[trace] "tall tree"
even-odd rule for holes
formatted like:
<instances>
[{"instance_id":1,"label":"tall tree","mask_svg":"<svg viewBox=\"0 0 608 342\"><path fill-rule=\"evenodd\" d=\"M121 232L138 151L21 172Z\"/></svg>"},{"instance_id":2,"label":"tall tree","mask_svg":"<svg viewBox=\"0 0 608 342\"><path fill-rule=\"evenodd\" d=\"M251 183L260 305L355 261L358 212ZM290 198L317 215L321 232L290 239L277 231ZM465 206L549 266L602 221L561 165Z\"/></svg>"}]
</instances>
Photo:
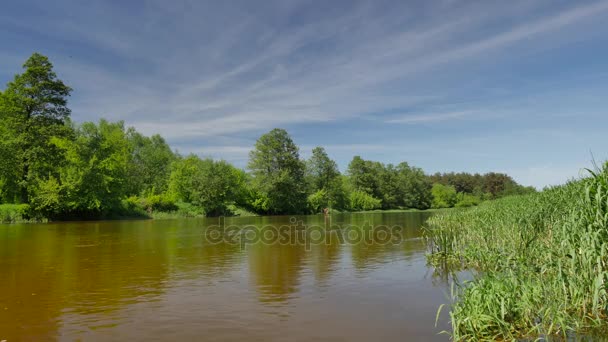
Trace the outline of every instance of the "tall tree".
<instances>
[{"instance_id":1,"label":"tall tree","mask_svg":"<svg viewBox=\"0 0 608 342\"><path fill-rule=\"evenodd\" d=\"M52 137L68 137L72 131L66 124L70 115L70 110L67 106L67 98L70 94L72 89L59 80L48 57L35 53L23 64L24 72L15 76L0 95L0 120L7 134L8 145L13 146L15 154L13 158L14 165L19 168L17 185L19 190L21 202L25 203L29 201L29 187L40 178L45 179L52 175L54 166L60 163L62 156L61 152L51 142Z\"/></svg>"},{"instance_id":2,"label":"tall tree","mask_svg":"<svg viewBox=\"0 0 608 342\"><path fill-rule=\"evenodd\" d=\"M330 159L323 147L317 147L312 150L312 155L306 164L306 176L310 189L311 194L308 199L309 204L311 211L316 212L323 208L328 207L339 209L343 209L346 204L346 199L342 179L336 163Z\"/></svg>"},{"instance_id":3,"label":"tall tree","mask_svg":"<svg viewBox=\"0 0 608 342\"><path fill-rule=\"evenodd\" d=\"M159 134L148 137L144 136L131 127L127 132L127 136L130 144L131 153L129 168L128 193L136 195L142 195L161 194L167 190L171 168L171 164L175 161L176 157L167 143Z\"/></svg>"},{"instance_id":4,"label":"tall tree","mask_svg":"<svg viewBox=\"0 0 608 342\"><path fill-rule=\"evenodd\" d=\"M250 153L248 167L253 176L253 188L264 198L259 205L260 210L272 214L282 214L303 213L306 208L306 189L304 176L305 166L299 157L299 149L285 130L276 128L261 136L257 141L254 148Z\"/></svg>"},{"instance_id":5,"label":"tall tree","mask_svg":"<svg viewBox=\"0 0 608 342\"><path fill-rule=\"evenodd\" d=\"M207 216L215 216L229 214L228 206L240 202L244 185L244 176L242 171L237 169L225 161L214 161L211 159L201 159L195 155L192 155L178 160L174 163L170 178L169 189L170 193L176 200L192 204L202 208Z\"/></svg>"}]
</instances>

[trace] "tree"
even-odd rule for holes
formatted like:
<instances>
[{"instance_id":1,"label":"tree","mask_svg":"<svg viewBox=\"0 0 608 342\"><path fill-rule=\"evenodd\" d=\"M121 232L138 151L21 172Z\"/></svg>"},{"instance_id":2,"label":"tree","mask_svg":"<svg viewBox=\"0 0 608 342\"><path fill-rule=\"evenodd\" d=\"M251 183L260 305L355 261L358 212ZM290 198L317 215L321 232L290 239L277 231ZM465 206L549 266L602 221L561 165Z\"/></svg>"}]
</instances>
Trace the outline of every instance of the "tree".
<instances>
[{"instance_id":1,"label":"tree","mask_svg":"<svg viewBox=\"0 0 608 342\"><path fill-rule=\"evenodd\" d=\"M201 159L195 155L191 155L185 158L180 159L174 163L170 178L169 187L170 193L178 201L189 203L202 208L207 216L215 216L227 214L229 211L228 206L239 201L244 185L243 173L231 165L224 161L214 161L211 159Z\"/></svg>"},{"instance_id":2,"label":"tree","mask_svg":"<svg viewBox=\"0 0 608 342\"><path fill-rule=\"evenodd\" d=\"M150 137L144 136L131 127L127 132L127 137L130 145L131 155L129 166L129 171L128 190L130 194L137 195L154 195L163 193L167 191L170 173L171 173L171 164L175 161L176 157L167 143L161 136L157 134Z\"/></svg>"},{"instance_id":3,"label":"tree","mask_svg":"<svg viewBox=\"0 0 608 342\"><path fill-rule=\"evenodd\" d=\"M345 198L345 193L342 182L340 173L337 164L329 158L323 147L317 147L313 149L311 158L306 162L306 177L312 194L308 198L309 206L312 212L318 212L322 209L328 207L343 209L346 203Z\"/></svg>"},{"instance_id":4,"label":"tree","mask_svg":"<svg viewBox=\"0 0 608 342\"><path fill-rule=\"evenodd\" d=\"M372 210L381 208L381 200L374 197L370 195L365 192L358 190L356 190L350 193L349 198L350 209L356 211L368 210Z\"/></svg>"},{"instance_id":5,"label":"tree","mask_svg":"<svg viewBox=\"0 0 608 342\"><path fill-rule=\"evenodd\" d=\"M120 209L122 200L126 195L126 185L128 165L130 158L130 149L123 122L111 123L101 119L98 124L87 122L75 128L75 139L53 137L52 144L65 154L65 162L57 166L56 176L38 179L33 185L32 198L32 204L35 210L44 214L48 217L63 217L67 215L74 217L99 217Z\"/></svg>"},{"instance_id":6,"label":"tree","mask_svg":"<svg viewBox=\"0 0 608 342\"><path fill-rule=\"evenodd\" d=\"M69 121L70 111L67 105L67 98L73 90L58 79L48 58L35 52L23 65L24 72L15 76L13 80L7 84L7 88L0 95L0 118L6 138L5 149L8 144L14 154L11 159L18 170L15 175L18 179L16 183L19 193L20 201L26 204L29 200L29 187L39 179L47 179L53 175L54 165L60 164L63 156L60 152L51 142L53 137L69 138L71 131L70 127L65 124Z\"/></svg>"},{"instance_id":7,"label":"tree","mask_svg":"<svg viewBox=\"0 0 608 342\"><path fill-rule=\"evenodd\" d=\"M252 185L254 189L261 197L263 204L259 208L266 208L265 211L270 214L288 214L303 213L306 209L306 188L304 176L305 166L299 157L299 150L286 131L282 129L274 129L258 138L254 148L250 153L248 167L253 176Z\"/></svg>"},{"instance_id":8,"label":"tree","mask_svg":"<svg viewBox=\"0 0 608 342\"><path fill-rule=\"evenodd\" d=\"M454 207L458 200L458 196L456 191L453 186L448 186L437 183L432 186L431 191L433 196L432 205L433 208L449 208Z\"/></svg>"},{"instance_id":9,"label":"tree","mask_svg":"<svg viewBox=\"0 0 608 342\"><path fill-rule=\"evenodd\" d=\"M353 190L362 191L377 198L382 198L381 179L384 166L378 162L368 161L363 159L359 156L354 156L351 162L349 163L347 173Z\"/></svg>"}]
</instances>

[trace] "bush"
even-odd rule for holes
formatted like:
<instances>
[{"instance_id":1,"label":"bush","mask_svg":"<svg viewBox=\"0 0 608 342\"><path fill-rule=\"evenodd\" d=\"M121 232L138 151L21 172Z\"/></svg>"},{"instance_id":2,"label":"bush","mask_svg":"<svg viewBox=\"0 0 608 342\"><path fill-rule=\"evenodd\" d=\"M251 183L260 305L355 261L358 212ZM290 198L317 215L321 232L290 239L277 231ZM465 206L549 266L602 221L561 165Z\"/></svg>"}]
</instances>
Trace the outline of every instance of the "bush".
<instances>
[{"instance_id":1,"label":"bush","mask_svg":"<svg viewBox=\"0 0 608 342\"><path fill-rule=\"evenodd\" d=\"M177 208L177 213L179 216L188 217L197 217L206 216L206 212L205 212L204 208L199 207L194 205L190 203L180 202L178 202L175 204Z\"/></svg>"},{"instance_id":2,"label":"bush","mask_svg":"<svg viewBox=\"0 0 608 342\"><path fill-rule=\"evenodd\" d=\"M11 223L15 222L26 221L30 219L31 215L31 210L29 204L2 204L0 207L0 223Z\"/></svg>"},{"instance_id":3,"label":"bush","mask_svg":"<svg viewBox=\"0 0 608 342\"><path fill-rule=\"evenodd\" d=\"M433 196L432 205L433 208L449 208L453 207L457 202L458 198L457 193L454 187L435 183L432 187L431 191Z\"/></svg>"},{"instance_id":4,"label":"bush","mask_svg":"<svg viewBox=\"0 0 608 342\"><path fill-rule=\"evenodd\" d=\"M322 189L308 196L307 201L307 207L311 213L318 213L322 211L322 209L328 207L328 203L329 201L327 192L323 189Z\"/></svg>"},{"instance_id":5,"label":"bush","mask_svg":"<svg viewBox=\"0 0 608 342\"><path fill-rule=\"evenodd\" d=\"M350 203L350 209L355 211L379 209L381 206L381 200L374 197L364 192L356 190L351 193L349 197Z\"/></svg>"},{"instance_id":6,"label":"bush","mask_svg":"<svg viewBox=\"0 0 608 342\"><path fill-rule=\"evenodd\" d=\"M460 208L476 206L480 204L481 203L481 199L476 196L468 194L463 193L459 193L458 196L458 201L455 205L455 207L459 207Z\"/></svg>"},{"instance_id":7,"label":"bush","mask_svg":"<svg viewBox=\"0 0 608 342\"><path fill-rule=\"evenodd\" d=\"M148 213L159 211L164 212L170 212L178 210L178 207L174 201L170 199L163 195L149 195L151 196L144 197L130 196L126 201L127 206L134 208L138 208Z\"/></svg>"}]
</instances>

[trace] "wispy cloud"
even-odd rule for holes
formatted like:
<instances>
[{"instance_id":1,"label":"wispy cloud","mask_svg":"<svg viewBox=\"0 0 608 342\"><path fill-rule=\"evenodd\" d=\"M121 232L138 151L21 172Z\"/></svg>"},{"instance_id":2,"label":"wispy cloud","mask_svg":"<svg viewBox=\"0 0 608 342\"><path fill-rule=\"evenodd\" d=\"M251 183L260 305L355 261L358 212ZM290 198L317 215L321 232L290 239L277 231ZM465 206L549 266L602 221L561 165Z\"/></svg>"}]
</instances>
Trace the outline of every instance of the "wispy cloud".
<instances>
[{"instance_id":1,"label":"wispy cloud","mask_svg":"<svg viewBox=\"0 0 608 342\"><path fill-rule=\"evenodd\" d=\"M534 62L534 54L545 56L582 37L602 34L601 28L608 9L608 1L563 2L529 1L489 2L412 2L380 0L374 2L278 1L257 2L155 1L120 3L100 2L92 4L74 0L59 0L52 5L35 0L26 0L9 5L0 15L0 37L15 49L0 51L0 77L8 79L5 69L15 70L14 58L38 50L51 56L61 77L76 89L71 102L75 120L122 119L147 134L160 133L181 150L229 158L243 158L252 142L251 137L277 126L307 131L308 127L343 126L359 134L326 134L324 143L339 156L351 152L354 146L371 154L396 155L390 146L402 141L402 130L415 137L418 127L428 123L486 125L493 119L513 130L524 118L565 100L544 90L561 88L563 93L576 93L559 78L527 85L534 93L526 94L517 87L530 78L515 65L523 61ZM458 139L451 132L430 148L437 149L451 144L444 139ZM302 145L313 145L317 131L308 131ZM588 98L603 90L598 84ZM392 141L382 136L386 131L394 135ZM555 70L565 69L568 65L560 64Z\"/></svg>"},{"instance_id":2,"label":"wispy cloud","mask_svg":"<svg viewBox=\"0 0 608 342\"><path fill-rule=\"evenodd\" d=\"M459 111L461 112L434 113L431 113L415 115L408 115L397 118L387 120L388 123L413 124L420 123L436 122L457 119L461 119L465 117L469 116L475 112Z\"/></svg>"}]
</instances>

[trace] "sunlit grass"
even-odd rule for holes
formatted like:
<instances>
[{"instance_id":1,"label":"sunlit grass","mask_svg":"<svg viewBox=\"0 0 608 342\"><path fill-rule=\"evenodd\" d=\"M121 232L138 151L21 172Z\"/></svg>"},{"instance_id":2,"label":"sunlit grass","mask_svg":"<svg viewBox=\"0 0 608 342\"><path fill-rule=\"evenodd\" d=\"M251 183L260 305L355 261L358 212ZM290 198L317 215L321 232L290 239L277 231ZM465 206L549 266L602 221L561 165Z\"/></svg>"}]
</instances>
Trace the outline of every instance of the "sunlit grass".
<instances>
[{"instance_id":1,"label":"sunlit grass","mask_svg":"<svg viewBox=\"0 0 608 342\"><path fill-rule=\"evenodd\" d=\"M587 332L608 327L607 311L608 299L606 282L608 277L608 165L602 169L591 173L589 178L546 190L536 194L510 197L485 203L474 209L448 212L432 217L427 223L426 234L429 244L429 262L436 267L465 268L473 270L476 275L473 280L460 285L453 295L454 302L450 313L453 340L482 340L495 339L510 340L551 335L565 337L575 332Z\"/></svg>"}]
</instances>

